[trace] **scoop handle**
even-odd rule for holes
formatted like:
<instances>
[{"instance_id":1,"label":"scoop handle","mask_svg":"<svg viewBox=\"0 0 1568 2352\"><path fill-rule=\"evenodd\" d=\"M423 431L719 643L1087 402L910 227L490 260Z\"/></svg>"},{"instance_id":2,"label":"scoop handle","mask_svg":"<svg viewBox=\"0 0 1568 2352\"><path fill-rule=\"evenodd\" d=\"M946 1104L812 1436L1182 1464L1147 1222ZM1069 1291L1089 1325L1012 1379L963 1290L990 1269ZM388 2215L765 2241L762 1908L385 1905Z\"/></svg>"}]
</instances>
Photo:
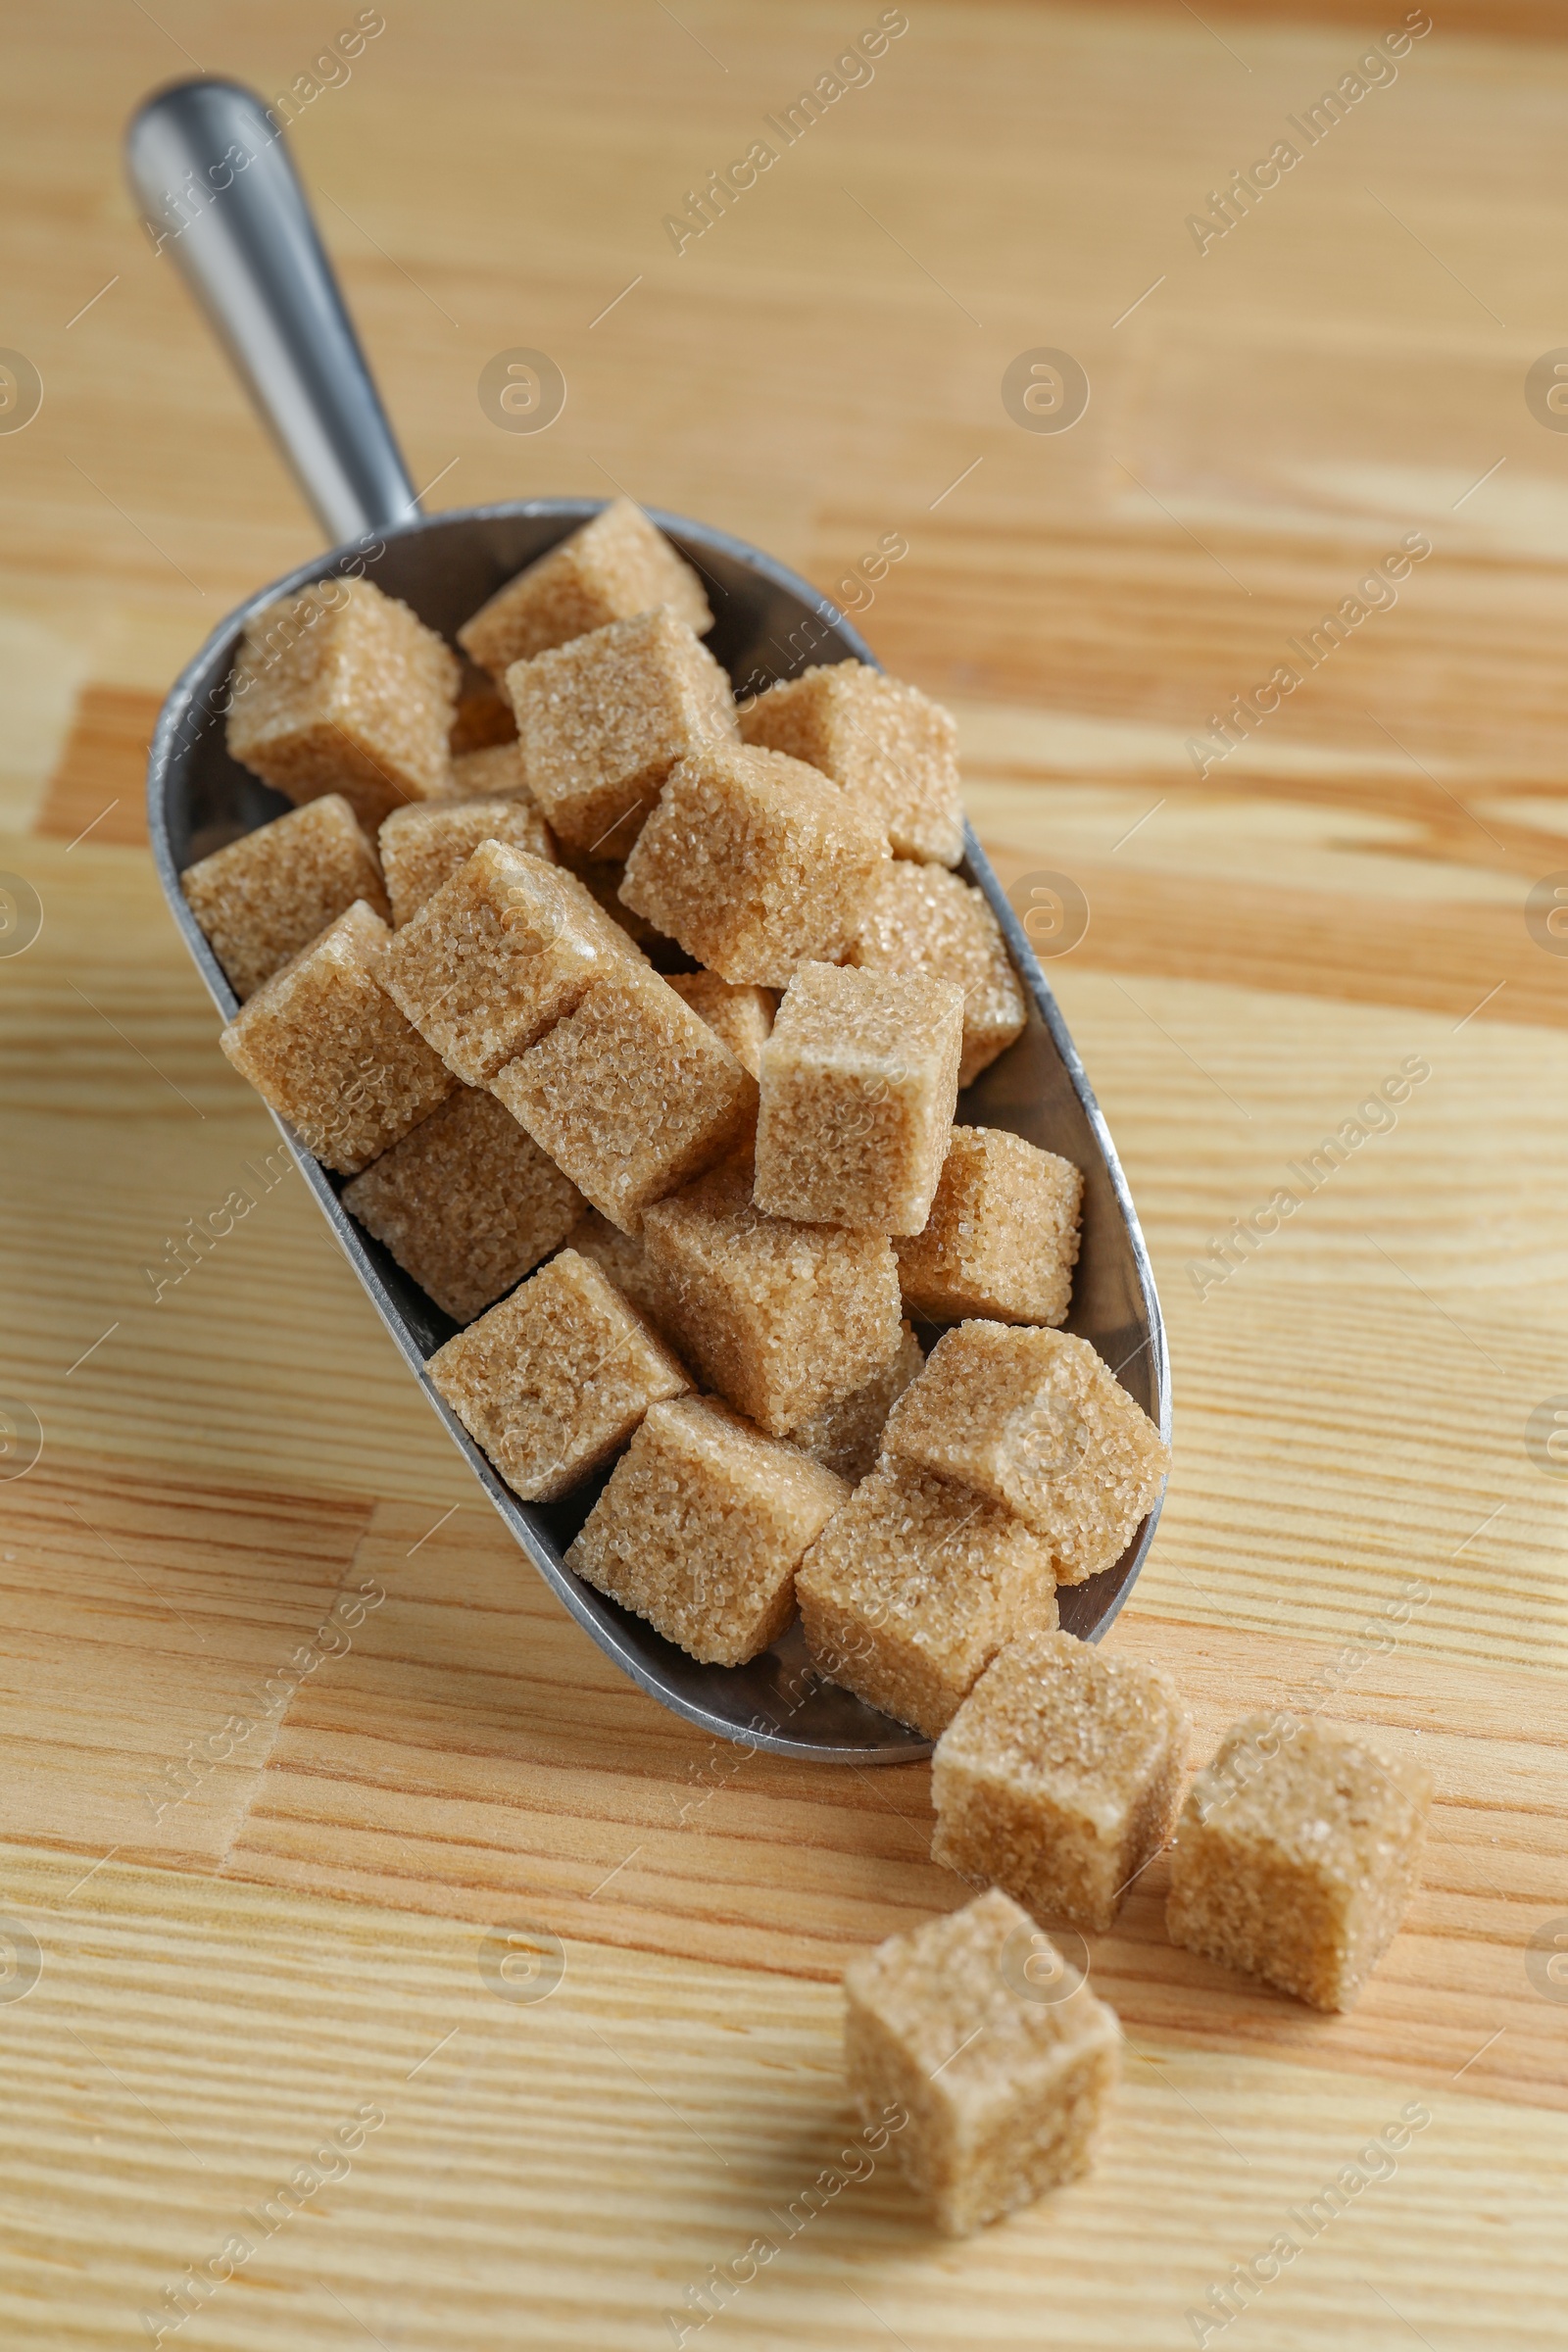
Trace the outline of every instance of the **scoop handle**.
<instances>
[{"instance_id":1,"label":"scoop handle","mask_svg":"<svg viewBox=\"0 0 1568 2352\"><path fill-rule=\"evenodd\" d=\"M156 252L177 265L333 546L410 519L418 512L417 500L285 145L281 126L254 92L232 81L202 76L171 85L149 96L131 119L124 138L127 174Z\"/></svg>"}]
</instances>

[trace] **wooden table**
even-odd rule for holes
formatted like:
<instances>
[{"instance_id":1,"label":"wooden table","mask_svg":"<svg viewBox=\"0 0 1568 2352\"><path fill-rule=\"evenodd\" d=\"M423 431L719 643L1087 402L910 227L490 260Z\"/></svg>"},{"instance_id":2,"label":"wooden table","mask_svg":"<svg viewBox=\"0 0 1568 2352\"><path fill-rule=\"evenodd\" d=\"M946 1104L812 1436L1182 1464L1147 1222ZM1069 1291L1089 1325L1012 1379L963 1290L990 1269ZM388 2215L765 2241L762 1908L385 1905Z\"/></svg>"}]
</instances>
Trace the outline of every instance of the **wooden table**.
<instances>
[{"instance_id":1,"label":"wooden table","mask_svg":"<svg viewBox=\"0 0 1568 2352\"><path fill-rule=\"evenodd\" d=\"M312 551L313 528L172 271L136 230L118 174L119 126L144 88L206 66L276 92L307 73L330 25L316 8L79 5L8 14L5 340L40 371L42 412L1 444L4 863L42 908L37 941L0 961L5 1055L5 1389L43 1453L3 1494L0 2311L8 2346L414 2351L546 2345L1168 2347L1199 2340L1192 2311L1337 2181L1344 2207L1219 2335L1258 2351L1560 2345L1567 2275L1568 2003L1546 1947L1568 1925L1568 1592L1552 1404L1568 1397L1568 966L1532 889L1568 869L1568 443L1524 379L1560 342L1568 60L1543 8L1453 9L1312 143L1288 129L1403 11L908 5L908 29L790 146L763 126L843 54L854 10L603 0L568 11L406 1L301 110L294 142L416 477L437 504L618 487L769 545L831 592L887 533L908 544L861 612L880 656L959 712L971 808L1008 878L1065 872L1088 899L1089 930L1053 972L1131 1176L1160 1278L1175 1362L1177 1461L1164 1524L1114 1648L1170 1665L1207 1740L1243 1709L1301 1691L1429 1762L1441 1790L1424 1891L1356 2013L1328 2021L1166 1946L1158 1864L1093 1963L1127 2031L1126 2085L1098 2174L972 2244L934 2243L888 2167L844 2186L837 1976L851 1952L963 1896L929 1861L927 1771L810 1771L710 1744L615 1679L516 1556L413 1388L217 1041L141 847L143 746L169 678L232 603ZM1431 1075L1223 1282L1191 1270L1411 1057ZM501 432L475 396L484 362L516 345L551 353L569 396L548 432ZM1074 355L1092 397L1070 431L1024 430L1001 394L1008 365L1045 347ZM781 150L755 187L678 253L663 219L758 136ZM1298 643L1411 533L1432 550L1309 666ZM1281 137L1302 153L1221 239L1187 223ZM154 1296L169 1242L243 1186L257 1205L179 1284ZM1188 745L1286 662L1301 684L1206 763ZM1427 2118L1391 2173L1356 2152L1413 2101ZM1366 1631L1411 1584L1427 1593L1388 1642ZM758 2238L779 2249L743 2287L715 2287ZM561 1955L519 1978L512 1932Z\"/></svg>"}]
</instances>

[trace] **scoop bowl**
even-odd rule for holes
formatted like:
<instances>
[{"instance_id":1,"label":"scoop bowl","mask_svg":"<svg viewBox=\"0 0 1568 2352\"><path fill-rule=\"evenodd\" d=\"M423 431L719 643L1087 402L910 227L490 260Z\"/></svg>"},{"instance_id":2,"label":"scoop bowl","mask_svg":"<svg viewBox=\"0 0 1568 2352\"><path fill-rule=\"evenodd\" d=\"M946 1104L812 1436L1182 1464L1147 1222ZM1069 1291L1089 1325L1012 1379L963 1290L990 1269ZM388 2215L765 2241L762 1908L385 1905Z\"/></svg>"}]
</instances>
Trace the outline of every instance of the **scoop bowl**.
<instances>
[{"instance_id":1,"label":"scoop bowl","mask_svg":"<svg viewBox=\"0 0 1568 2352\"><path fill-rule=\"evenodd\" d=\"M229 172L210 203L170 233L174 255L336 546L262 590L221 623L173 685L151 744L147 804L153 856L172 914L220 1016L231 1019L238 1004L179 889L182 868L292 806L227 755L224 722L228 684L245 622L259 610L325 578L363 571L448 638L496 589L599 510L604 500L548 498L421 514L276 128L253 93L205 78L156 94L132 120L126 143L132 184L156 234L171 192ZM602 1650L642 1690L710 1735L775 1753L857 1764L910 1761L931 1744L814 1672L798 1627L743 1668L703 1665L570 1573L562 1556L598 1492L594 1483L557 1505L525 1504L507 1486L431 1385L425 1363L457 1327L341 1207L339 1184L278 1120L303 1177L407 1364L524 1555ZM1067 1329L1088 1340L1167 1439L1170 1381L1158 1298L1131 1196L1072 1041L1026 933L968 829L963 876L983 890L1002 927L1029 1005L1027 1031L960 1099L962 1120L1007 1129L1079 1164L1085 1175L1082 1245ZM794 573L746 542L678 514L648 512L703 577L717 618L707 643L737 685L753 691L821 662L876 659L848 619ZM1157 1501L1115 1565L1059 1595L1064 1629L1097 1640L1122 1605L1153 1539ZM231 158L252 153L242 178Z\"/></svg>"}]
</instances>

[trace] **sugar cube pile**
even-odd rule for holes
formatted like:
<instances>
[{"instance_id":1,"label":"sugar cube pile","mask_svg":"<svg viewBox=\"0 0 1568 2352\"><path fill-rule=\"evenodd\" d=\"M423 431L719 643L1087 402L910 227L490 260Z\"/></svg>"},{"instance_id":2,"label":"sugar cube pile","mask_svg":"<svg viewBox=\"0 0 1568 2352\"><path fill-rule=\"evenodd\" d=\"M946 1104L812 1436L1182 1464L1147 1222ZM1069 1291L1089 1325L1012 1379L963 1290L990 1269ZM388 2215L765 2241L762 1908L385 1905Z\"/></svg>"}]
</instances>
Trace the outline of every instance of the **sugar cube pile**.
<instances>
[{"instance_id":1,"label":"sugar cube pile","mask_svg":"<svg viewBox=\"0 0 1568 2352\"><path fill-rule=\"evenodd\" d=\"M738 706L704 637L714 620L700 574L637 508L618 498L488 598L450 645L367 579L325 581L250 621L236 659L227 748L295 807L188 866L180 885L238 1004L221 1050L342 1186L343 1205L451 1328L425 1369L457 1427L519 1497L546 1504L579 1494L564 1561L586 1585L715 1672L759 1659L798 1619L815 1673L933 1741L934 1857L979 1894L854 1962L846 1977L848 2080L866 2117L897 2116L896 2160L943 2232L966 2234L1085 2172L1119 2071L1117 2021L1054 1936L1105 1934L1174 1834L1165 1919L1170 1942L1324 2009L1348 2008L1396 1931L1416 1883L1431 1785L1416 1767L1348 1731L1279 1714L1238 1723L1182 1800L1191 1722L1167 1676L1062 1631L1057 1592L1116 1566L1158 1499L1170 1461L1165 1440L1071 1319L1085 1179L1072 1161L960 1113L961 1093L1023 1035L1027 1002L988 900L958 873L964 843L954 719L915 688L852 660L808 669Z\"/></svg>"},{"instance_id":2,"label":"sugar cube pile","mask_svg":"<svg viewBox=\"0 0 1568 2352\"><path fill-rule=\"evenodd\" d=\"M189 867L182 887L241 1004L222 1036L225 1054L344 1184L343 1204L453 1327L428 1373L465 1430L520 1496L545 1501L612 1470L567 1556L577 1573L708 1663L754 1657L800 1614L819 1673L936 1739L1007 1645L1056 1627L1056 1590L1116 1560L1156 1495L1167 1456L1158 1435L1087 1343L1066 1336L1083 1186L1077 1167L1012 1134L959 1121L959 1091L1022 1034L1026 1004L995 915L965 879L955 721L922 692L855 661L811 668L738 705L705 639L714 616L700 573L637 508L619 498L493 593L457 632L457 649L368 579L327 580L250 623L237 658L229 751L299 806Z\"/></svg>"}]
</instances>

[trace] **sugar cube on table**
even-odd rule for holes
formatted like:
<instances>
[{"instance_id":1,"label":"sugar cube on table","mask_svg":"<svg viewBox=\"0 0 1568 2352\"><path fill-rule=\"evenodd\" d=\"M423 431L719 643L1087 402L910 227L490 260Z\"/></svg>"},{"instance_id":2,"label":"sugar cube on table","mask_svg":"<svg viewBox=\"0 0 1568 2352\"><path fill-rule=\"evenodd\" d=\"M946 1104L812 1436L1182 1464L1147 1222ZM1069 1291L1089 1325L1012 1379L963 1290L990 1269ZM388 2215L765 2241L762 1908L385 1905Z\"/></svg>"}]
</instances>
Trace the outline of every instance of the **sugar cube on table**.
<instances>
[{"instance_id":1,"label":"sugar cube on table","mask_svg":"<svg viewBox=\"0 0 1568 2352\"><path fill-rule=\"evenodd\" d=\"M731 984L710 971L669 975L668 983L697 1015L710 1025L755 1079L760 1076L760 1056L773 1023L776 1006L771 992L757 986Z\"/></svg>"},{"instance_id":2,"label":"sugar cube on table","mask_svg":"<svg viewBox=\"0 0 1568 2352\"><path fill-rule=\"evenodd\" d=\"M938 1741L933 1763L934 1859L970 1880L992 1881L1047 1925L1061 1921L1090 1934L1109 1930L1130 1885L1164 1844L1176 1813L1190 1725L1179 1694L1165 1675L1135 1660L1118 1658L1059 1631L1026 1634L1002 1650L978 1681Z\"/></svg>"},{"instance_id":3,"label":"sugar cube on table","mask_svg":"<svg viewBox=\"0 0 1568 2352\"><path fill-rule=\"evenodd\" d=\"M852 660L815 667L761 694L741 715L741 733L747 743L771 748L813 765L832 779L888 836L897 857L956 866L963 855L963 820L956 753L956 729L950 712L915 689Z\"/></svg>"},{"instance_id":4,"label":"sugar cube on table","mask_svg":"<svg viewBox=\"0 0 1568 2352\"><path fill-rule=\"evenodd\" d=\"M662 604L700 636L712 626L712 615L699 574L630 500L617 499L506 584L458 631L458 641L474 662L500 679L514 663Z\"/></svg>"},{"instance_id":5,"label":"sugar cube on table","mask_svg":"<svg viewBox=\"0 0 1568 2352\"><path fill-rule=\"evenodd\" d=\"M791 1442L819 1463L856 1485L875 1467L888 1415L896 1399L923 1368L924 1354L910 1326L906 1322L897 1354L857 1391L829 1405L789 1433Z\"/></svg>"},{"instance_id":6,"label":"sugar cube on table","mask_svg":"<svg viewBox=\"0 0 1568 2352\"><path fill-rule=\"evenodd\" d=\"M401 602L387 596L368 581L331 578L264 611L247 624L235 666L226 739L231 756L298 803L334 791L349 799L364 823L372 828L396 806L438 796L452 785L450 737L460 675L460 663L441 638Z\"/></svg>"},{"instance_id":7,"label":"sugar cube on table","mask_svg":"<svg viewBox=\"0 0 1568 2352\"><path fill-rule=\"evenodd\" d=\"M732 983L784 988L806 960L837 961L858 930L889 854L882 830L811 767L774 752L718 746L686 758L674 768L628 857L621 897L701 963Z\"/></svg>"},{"instance_id":8,"label":"sugar cube on table","mask_svg":"<svg viewBox=\"0 0 1568 2352\"><path fill-rule=\"evenodd\" d=\"M895 1241L906 1305L915 1314L942 1323L970 1318L1057 1326L1066 1318L1079 1248L1083 1176L1077 1165L1004 1130L955 1126L927 1220L920 1233Z\"/></svg>"},{"instance_id":9,"label":"sugar cube on table","mask_svg":"<svg viewBox=\"0 0 1568 2352\"><path fill-rule=\"evenodd\" d=\"M1386 1752L1359 1731L1287 1713L1252 1715L1230 1729L1212 1762L1197 1776L1178 1819L1165 1919L1171 1942L1255 1976L1324 2011L1348 2011L1397 1931L1417 1883L1433 1787L1423 1768Z\"/></svg>"},{"instance_id":10,"label":"sugar cube on table","mask_svg":"<svg viewBox=\"0 0 1568 2352\"><path fill-rule=\"evenodd\" d=\"M707 746L737 740L733 702L726 674L686 623L664 606L611 624L509 667L505 681L516 716L520 754L530 792L564 846L586 855L625 858L674 763Z\"/></svg>"},{"instance_id":11,"label":"sugar cube on table","mask_svg":"<svg viewBox=\"0 0 1568 2352\"><path fill-rule=\"evenodd\" d=\"M643 1212L644 1254L663 1303L664 1325L703 1381L770 1435L783 1436L861 1387L899 1352L902 1324L895 1258L885 1237L774 1220L759 1213L752 1202L750 1166L733 1157L687 1188Z\"/></svg>"},{"instance_id":12,"label":"sugar cube on table","mask_svg":"<svg viewBox=\"0 0 1568 2352\"><path fill-rule=\"evenodd\" d=\"M719 1159L756 1107L756 1083L715 1034L657 973L630 966L592 982L569 1012L490 1081L497 1096L601 1213L627 1232L638 1231L645 1208Z\"/></svg>"},{"instance_id":13,"label":"sugar cube on table","mask_svg":"<svg viewBox=\"0 0 1568 2352\"><path fill-rule=\"evenodd\" d=\"M483 840L496 839L546 863L555 863L555 847L544 821L529 800L518 798L470 799L419 805L393 811L379 827L379 850L395 928L401 928L466 861Z\"/></svg>"},{"instance_id":14,"label":"sugar cube on table","mask_svg":"<svg viewBox=\"0 0 1568 2352\"><path fill-rule=\"evenodd\" d=\"M756 1202L766 1214L897 1235L917 1235L925 1225L951 1138L962 1022L962 995L953 983L923 974L875 974L815 962L803 965L791 982L760 1058L760 1100L756 1151Z\"/></svg>"},{"instance_id":15,"label":"sugar cube on table","mask_svg":"<svg viewBox=\"0 0 1568 2352\"><path fill-rule=\"evenodd\" d=\"M846 2070L852 2098L864 2123L892 2124L889 2141L901 2170L945 2235L964 2236L1090 2171L1120 2069L1118 2018L1066 1966L1044 1933L1003 1892L992 1888L961 1909L885 1941L846 1970Z\"/></svg>"},{"instance_id":16,"label":"sugar cube on table","mask_svg":"<svg viewBox=\"0 0 1568 2352\"><path fill-rule=\"evenodd\" d=\"M426 1365L431 1382L504 1479L523 1500L555 1500L611 1457L636 1429L650 1405L683 1394L691 1387L683 1368L596 1265L566 1248L439 1350Z\"/></svg>"},{"instance_id":17,"label":"sugar cube on table","mask_svg":"<svg viewBox=\"0 0 1568 2352\"><path fill-rule=\"evenodd\" d=\"M768 1438L712 1398L685 1397L652 1405L564 1559L584 1580L650 1622L662 1634L701 1661L737 1666L758 1655L781 1635L794 1616L794 1572L801 1555L849 1493L842 1481L789 1446Z\"/></svg>"},{"instance_id":18,"label":"sugar cube on table","mask_svg":"<svg viewBox=\"0 0 1568 2352\"><path fill-rule=\"evenodd\" d=\"M964 998L963 1044L958 1075L960 1092L1021 1035L1026 1024L1025 1000L999 925L982 892L942 867L896 858L883 869L875 896L848 951L847 961L864 970L884 972L926 972L957 984Z\"/></svg>"},{"instance_id":19,"label":"sugar cube on table","mask_svg":"<svg viewBox=\"0 0 1568 2352\"><path fill-rule=\"evenodd\" d=\"M498 744L486 745L453 758L450 798L455 800L531 798L522 766L519 746L514 738Z\"/></svg>"},{"instance_id":20,"label":"sugar cube on table","mask_svg":"<svg viewBox=\"0 0 1568 2352\"><path fill-rule=\"evenodd\" d=\"M942 1335L922 1373L895 1404L883 1438L887 1450L971 1489L1015 1512L1051 1544L1059 1583L1077 1584L1118 1560L1140 1523L1158 1497L1169 1464L1169 1447L1088 1342L1058 1331L973 1319Z\"/></svg>"},{"instance_id":21,"label":"sugar cube on table","mask_svg":"<svg viewBox=\"0 0 1568 2352\"><path fill-rule=\"evenodd\" d=\"M1050 1547L1009 1512L955 1484L886 1457L859 1485L806 1556L796 1582L806 1640L818 1669L879 1709L933 1739L943 1733L998 1650L1027 1631L1056 1627L1056 1585Z\"/></svg>"},{"instance_id":22,"label":"sugar cube on table","mask_svg":"<svg viewBox=\"0 0 1568 2352\"><path fill-rule=\"evenodd\" d=\"M466 1084L483 1085L575 1004L587 987L638 953L570 875L506 844L487 839L394 936L382 968L382 982L406 1015Z\"/></svg>"},{"instance_id":23,"label":"sugar cube on table","mask_svg":"<svg viewBox=\"0 0 1568 2352\"><path fill-rule=\"evenodd\" d=\"M292 1125L307 1150L336 1172L355 1175L405 1135L451 1094L456 1080L379 985L391 933L369 906L358 901L250 997L219 1038L222 1052L273 1110Z\"/></svg>"},{"instance_id":24,"label":"sugar cube on table","mask_svg":"<svg viewBox=\"0 0 1568 2352\"><path fill-rule=\"evenodd\" d=\"M377 858L346 798L330 793L263 825L183 869L180 888L237 998L244 1000L359 899L384 919L389 910Z\"/></svg>"},{"instance_id":25,"label":"sugar cube on table","mask_svg":"<svg viewBox=\"0 0 1568 2352\"><path fill-rule=\"evenodd\" d=\"M463 1087L344 1189L342 1202L442 1309L460 1323L466 1323L515 1285L565 1239L584 1210L581 1196L492 1094Z\"/></svg>"}]
</instances>

